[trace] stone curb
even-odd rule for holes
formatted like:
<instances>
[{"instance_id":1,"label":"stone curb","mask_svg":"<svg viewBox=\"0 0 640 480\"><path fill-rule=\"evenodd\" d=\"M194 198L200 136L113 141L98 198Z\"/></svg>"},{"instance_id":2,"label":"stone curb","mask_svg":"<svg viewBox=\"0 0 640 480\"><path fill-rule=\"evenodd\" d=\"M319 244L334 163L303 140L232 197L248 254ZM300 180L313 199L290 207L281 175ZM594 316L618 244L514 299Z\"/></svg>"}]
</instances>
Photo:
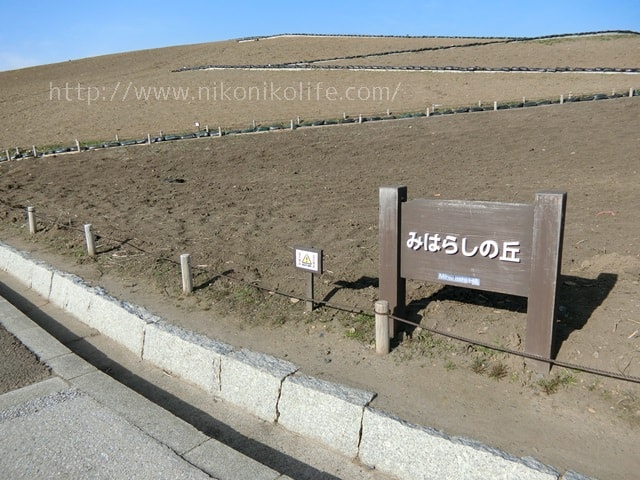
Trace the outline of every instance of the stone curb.
<instances>
[{"instance_id":1,"label":"stone curb","mask_svg":"<svg viewBox=\"0 0 640 480\"><path fill-rule=\"evenodd\" d=\"M233 347L161 321L147 326L144 341L143 359L148 361L172 374L179 376L208 392L219 397L221 388L220 371L222 359L233 351Z\"/></svg>"},{"instance_id":2,"label":"stone curb","mask_svg":"<svg viewBox=\"0 0 640 480\"><path fill-rule=\"evenodd\" d=\"M295 375L285 379L282 388L281 398L279 403L280 415L278 422L285 428L328 445L351 458L357 457L364 409L375 397L375 393L363 391L301 375Z\"/></svg>"},{"instance_id":3,"label":"stone curb","mask_svg":"<svg viewBox=\"0 0 640 480\"><path fill-rule=\"evenodd\" d=\"M31 260L28 255L0 242L0 268L77 319L117 342L145 360L196 385L215 396L247 410L261 419L278 423L289 430L319 441L351 458L358 458L366 465L402 478L521 478L527 480L590 480L576 472L568 471L564 475L532 458L518 458L471 440L448 436L435 430L410 424L393 416L368 407L377 394L321 380L301 374L293 363L244 349L236 350L231 346L175 326L142 308L114 298L101 288L90 286L77 276L56 270L41 262Z\"/></svg>"},{"instance_id":4,"label":"stone curb","mask_svg":"<svg viewBox=\"0 0 640 480\"><path fill-rule=\"evenodd\" d=\"M244 349L232 352L222 358L221 375L221 387L220 396L224 400L240 406L249 411L256 416L268 422L277 422L279 415L278 408L282 409L280 403L282 383L290 375L297 371L298 367L289 362L264 354Z\"/></svg>"},{"instance_id":5,"label":"stone curb","mask_svg":"<svg viewBox=\"0 0 640 480\"><path fill-rule=\"evenodd\" d=\"M363 462L385 471L393 471L402 478L412 478L416 471L420 471L424 478L458 478L483 480L487 479L556 480L561 475L557 471L530 458L520 459L468 439L448 436L434 429L412 425L386 413L367 408L364 413L362 441L360 447L360 457Z\"/></svg>"}]
</instances>

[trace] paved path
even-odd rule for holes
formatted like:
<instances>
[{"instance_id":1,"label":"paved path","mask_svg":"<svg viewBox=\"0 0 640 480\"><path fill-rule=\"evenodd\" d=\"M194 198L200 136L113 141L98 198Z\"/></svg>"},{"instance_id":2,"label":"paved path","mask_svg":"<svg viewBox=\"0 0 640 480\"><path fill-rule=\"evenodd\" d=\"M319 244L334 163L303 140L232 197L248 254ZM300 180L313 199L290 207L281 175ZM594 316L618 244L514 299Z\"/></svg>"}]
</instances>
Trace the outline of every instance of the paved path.
<instances>
[{"instance_id":1,"label":"paved path","mask_svg":"<svg viewBox=\"0 0 640 480\"><path fill-rule=\"evenodd\" d=\"M52 375L31 385L0 395L0 469L4 478L19 479L59 478L150 479L164 478L269 479L301 478L318 479L354 478L359 479L381 479L388 478L323 447L290 434L283 429L261 421L221 403L211 405L210 397L201 398L197 389L141 362L94 331L68 318L60 319L63 314L34 295L0 274L0 323L52 369ZM3 297L8 297L37 321L32 320ZM52 336L49 331L68 344L69 348ZM131 385L143 394L138 393L124 384ZM214 409L218 419L210 415ZM87 363L80 355L93 361Z\"/></svg>"}]
</instances>

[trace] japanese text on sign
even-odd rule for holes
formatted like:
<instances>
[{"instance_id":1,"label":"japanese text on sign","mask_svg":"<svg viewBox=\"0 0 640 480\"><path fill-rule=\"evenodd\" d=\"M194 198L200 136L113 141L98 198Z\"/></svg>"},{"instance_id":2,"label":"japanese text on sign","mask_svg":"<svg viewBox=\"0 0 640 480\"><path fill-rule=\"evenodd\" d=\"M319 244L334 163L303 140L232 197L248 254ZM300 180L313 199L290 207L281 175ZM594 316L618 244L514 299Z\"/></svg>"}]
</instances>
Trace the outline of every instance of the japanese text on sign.
<instances>
[{"instance_id":1,"label":"japanese text on sign","mask_svg":"<svg viewBox=\"0 0 640 480\"><path fill-rule=\"evenodd\" d=\"M484 240L480 242L472 242L466 237L459 238L457 235L450 235L425 233L421 235L416 232L409 232L409 236L406 242L406 246L410 249L417 251L422 249L426 252L436 253L441 252L448 255L455 255L460 253L466 257L473 257L477 255L491 259L499 258L500 261L520 263L520 241L506 241L500 242L493 240Z\"/></svg>"}]
</instances>

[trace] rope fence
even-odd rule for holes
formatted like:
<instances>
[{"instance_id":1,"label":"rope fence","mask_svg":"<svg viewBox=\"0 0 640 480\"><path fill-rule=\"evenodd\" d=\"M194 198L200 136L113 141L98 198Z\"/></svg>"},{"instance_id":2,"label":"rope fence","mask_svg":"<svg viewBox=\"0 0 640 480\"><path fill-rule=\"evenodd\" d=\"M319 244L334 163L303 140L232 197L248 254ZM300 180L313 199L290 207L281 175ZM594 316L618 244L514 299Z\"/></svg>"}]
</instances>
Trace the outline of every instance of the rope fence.
<instances>
[{"instance_id":1,"label":"rope fence","mask_svg":"<svg viewBox=\"0 0 640 480\"><path fill-rule=\"evenodd\" d=\"M373 34L360 34L310 33L292 32L260 36L251 36L238 38L234 41L241 42L256 41L274 39L284 37L300 37L347 38L379 38L412 39L482 39L512 41L519 41L542 40L569 37L574 37L613 34L640 34L632 30L604 30L602 31L595 31L579 32L559 34L551 34L543 36L529 37L498 37L476 36L450 36L428 35L395 35Z\"/></svg>"},{"instance_id":2,"label":"rope fence","mask_svg":"<svg viewBox=\"0 0 640 480\"><path fill-rule=\"evenodd\" d=\"M640 35L638 32L627 30L610 30L603 31L529 37L454 37L432 36L397 36L375 35L321 35L299 34L284 34L262 37L250 37L238 39L238 43L286 37L310 37L379 38L430 39L470 39L476 41L465 43L433 46L408 49L390 50L337 57L289 62L277 64L259 65L243 65L215 64L192 66L184 66L171 72L180 72L217 69L251 69L286 70L290 69L355 70L365 70L369 69L393 71L400 70L431 71L475 71L498 72L567 72L565 71L596 73L640 73L640 68L578 67L543 67L539 68L517 67L479 67L435 66L388 66L380 65L374 66L352 65L318 65L322 63L406 54L453 49L461 49L473 47L480 47L499 44L520 43L534 41L543 41L553 39L605 35Z\"/></svg>"},{"instance_id":3,"label":"rope fence","mask_svg":"<svg viewBox=\"0 0 640 480\"><path fill-rule=\"evenodd\" d=\"M201 266L191 267L189 254L182 254L178 260L154 253L134 244L129 240L123 240L101 235L99 240L121 246L126 245L154 259L180 267L183 294L193 294L193 270L205 273L212 279L224 278L242 285L286 298L296 299L300 301L310 301L319 306L332 309L375 318L375 340L376 352L380 354L388 354L390 350L390 340L393 335L395 321L414 328L420 328L433 334L451 339L465 344L483 348L509 355L548 363L552 365L616 380L640 384L640 377L627 375L531 354L426 326L389 313L388 301L376 301L373 311L336 304L332 302L300 296L262 285L254 281L248 281L226 272L216 272ZM99 255L95 232L91 224L84 224L81 229L70 222L62 224L59 219L53 220L37 215L34 206L26 207L27 226L30 234L34 235L38 232L37 219L42 223L76 232L84 236L89 258ZM12 206L1 200L0 201L12 209L25 211L24 207Z\"/></svg>"},{"instance_id":4,"label":"rope fence","mask_svg":"<svg viewBox=\"0 0 640 480\"><path fill-rule=\"evenodd\" d=\"M99 249L106 243L117 246L126 245L153 259L181 267L183 293L193 293L194 289L193 278L193 272L205 273L213 278L223 278L263 291L271 293L284 297L304 301L313 300L314 304L338 310L356 314L364 314L373 317L373 313L356 307L341 305L334 302L325 301L320 299L312 299L258 284L254 281L248 281L225 272L219 272L200 266L191 266L189 254L181 254L179 260L172 259L155 253L134 244L129 240L121 240L112 236L104 235L94 229L92 224L83 224L82 228L71 224L61 223L58 219L52 220L45 216L37 215L35 207L26 207L27 215L27 224L30 235L36 234L38 230L36 226L38 219L42 223L78 233L84 239L88 257L94 257L100 254ZM23 210L23 207L10 206L0 199L0 201L13 210ZM98 239L104 243L98 245Z\"/></svg>"},{"instance_id":5,"label":"rope fence","mask_svg":"<svg viewBox=\"0 0 640 480\"><path fill-rule=\"evenodd\" d=\"M640 96L640 88L631 87L627 89L605 93L561 94L557 97L536 99L523 96L521 100L500 101L486 102L481 100L472 105L454 105L432 104L420 111L401 112L383 111L355 114L343 112L342 116L308 119L298 116L287 121L277 120L261 120L255 119L249 124L238 124L224 127L220 126L215 127L195 125L193 130L179 133L165 133L161 129L157 135L149 133L143 138L121 140L117 134L114 140L109 140L85 143L76 138L73 145L41 148L36 146L5 148L0 153L0 162L33 158L37 158L109 148L124 147L138 145L150 145L158 143L203 138L219 138L224 136L293 130L301 128L353 124L469 113L488 111L497 111L582 102L587 102Z\"/></svg>"},{"instance_id":6,"label":"rope fence","mask_svg":"<svg viewBox=\"0 0 640 480\"><path fill-rule=\"evenodd\" d=\"M502 353L527 359L540 361L552 364L552 365L614 379L640 384L640 377L626 375L619 373L604 370L545 357L504 347L433 328L419 324L398 316L392 315L388 312L388 303L385 301L378 301L375 308L376 322L376 350L380 353L388 353L388 341L390 328L390 324L389 320L397 321L415 328L420 328L434 334L455 340L464 343L485 348Z\"/></svg>"}]
</instances>

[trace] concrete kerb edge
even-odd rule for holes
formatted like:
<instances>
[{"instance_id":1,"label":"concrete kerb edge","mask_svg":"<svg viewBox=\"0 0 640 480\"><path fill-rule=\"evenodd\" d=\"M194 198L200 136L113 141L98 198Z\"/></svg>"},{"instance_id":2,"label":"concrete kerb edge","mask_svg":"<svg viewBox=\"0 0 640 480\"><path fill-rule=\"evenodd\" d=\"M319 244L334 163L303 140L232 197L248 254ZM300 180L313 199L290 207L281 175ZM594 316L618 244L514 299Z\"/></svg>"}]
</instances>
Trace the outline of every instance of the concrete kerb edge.
<instances>
[{"instance_id":1,"label":"concrete kerb edge","mask_svg":"<svg viewBox=\"0 0 640 480\"><path fill-rule=\"evenodd\" d=\"M233 351L234 347L173 325L163 320L147 325L145 332L142 359L151 363L196 385L215 396L220 396L221 386L221 366L223 358Z\"/></svg>"},{"instance_id":2,"label":"concrete kerb edge","mask_svg":"<svg viewBox=\"0 0 640 480\"><path fill-rule=\"evenodd\" d=\"M296 374L287 377L283 383L280 399L278 406L280 414L278 423L287 429L325 444L351 458L357 458L363 430L363 415L365 407L376 397L375 393L349 387L300 374Z\"/></svg>"},{"instance_id":3,"label":"concrete kerb edge","mask_svg":"<svg viewBox=\"0 0 640 480\"><path fill-rule=\"evenodd\" d=\"M502 451L487 446L479 442L462 437L453 437L431 428L411 424L391 414L367 407L363 419L363 435L360 447L360 459L364 464L382 471L398 474L403 478L412 478L419 474L429 478L502 479L518 478L525 480L556 480L560 478L560 472L530 457L519 458Z\"/></svg>"},{"instance_id":4,"label":"concrete kerb edge","mask_svg":"<svg viewBox=\"0 0 640 480\"><path fill-rule=\"evenodd\" d=\"M21 281L24 285L33 290L43 297L48 298L52 282L53 270L45 263L33 260L25 254L9 246L0 243L0 269L10 273ZM10 267L13 272L8 272Z\"/></svg>"},{"instance_id":5,"label":"concrete kerb edge","mask_svg":"<svg viewBox=\"0 0 640 480\"><path fill-rule=\"evenodd\" d=\"M401 462L405 464L420 449L390 441L388 433L375 438L379 428L372 424L372 418L377 417L409 435L428 436L446 443L446 448L478 454L501 469L506 465L528 473L524 478L551 480L562 478L587 478L571 470L562 476L554 469L528 457L518 458L471 440L448 436L427 427L412 425L392 415L373 409L369 406L376 394L302 375L294 364L264 354L235 349L231 346L173 325L142 308L114 298L100 287L92 287L75 275L58 271L5 244L0 241L0 268L62 309L130 350L144 360L179 376L232 403L247 409L260 418L281 424L285 428L317 440L332 448L375 468L398 475L398 464L387 466L379 457L373 457L371 451L387 452L407 450ZM242 375L248 374L272 386L272 393L259 407L247 401L262 391L240 395L239 382L243 382ZM211 374L194 376L194 358L205 359L205 371L210 368ZM425 472L422 465L419 471L405 472L408 477ZM469 465L473 474L478 471L477 465Z\"/></svg>"},{"instance_id":6,"label":"concrete kerb edge","mask_svg":"<svg viewBox=\"0 0 640 480\"><path fill-rule=\"evenodd\" d=\"M222 358L221 369L221 386L220 395L222 399L244 408L259 418L269 422L277 422L280 416L280 403L283 382L291 375L298 371L298 367L292 363L266 354L255 352L246 349L242 349L231 352ZM253 388L246 388L249 384Z\"/></svg>"}]
</instances>

